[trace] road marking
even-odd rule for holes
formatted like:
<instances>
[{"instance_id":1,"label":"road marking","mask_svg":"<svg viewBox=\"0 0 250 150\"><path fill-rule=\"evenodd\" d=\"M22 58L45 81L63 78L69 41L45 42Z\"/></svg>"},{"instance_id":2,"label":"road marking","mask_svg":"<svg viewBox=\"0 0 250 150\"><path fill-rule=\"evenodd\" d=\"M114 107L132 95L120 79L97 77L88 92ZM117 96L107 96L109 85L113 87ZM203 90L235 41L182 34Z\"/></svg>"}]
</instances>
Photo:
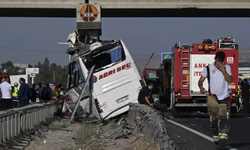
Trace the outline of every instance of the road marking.
<instances>
[{"instance_id":1,"label":"road marking","mask_svg":"<svg viewBox=\"0 0 250 150\"><path fill-rule=\"evenodd\" d=\"M212 138L206 135L199 132L188 127L183 125L171 120L165 119L165 120L174 124L185 129L198 135L210 141L210 142L214 142ZM225 147L229 150L238 150L235 148L233 148L228 145L228 146Z\"/></svg>"}]
</instances>

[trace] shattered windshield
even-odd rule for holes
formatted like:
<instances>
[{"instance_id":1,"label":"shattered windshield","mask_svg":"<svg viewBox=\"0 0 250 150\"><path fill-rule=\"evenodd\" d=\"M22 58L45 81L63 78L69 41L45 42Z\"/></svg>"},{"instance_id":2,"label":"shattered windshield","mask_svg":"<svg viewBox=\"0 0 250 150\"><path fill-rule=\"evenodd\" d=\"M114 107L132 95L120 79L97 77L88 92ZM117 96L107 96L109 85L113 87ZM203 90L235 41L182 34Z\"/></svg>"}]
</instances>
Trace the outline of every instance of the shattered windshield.
<instances>
[{"instance_id":1,"label":"shattered windshield","mask_svg":"<svg viewBox=\"0 0 250 150\"><path fill-rule=\"evenodd\" d=\"M123 49L121 45L119 46L117 46L111 49L104 50L100 52L93 54L89 53L91 54L85 55L82 59L83 61L86 66L87 69L90 69L94 64L95 66L95 72L97 72L101 70L105 69L114 65L124 60L125 60L125 54Z\"/></svg>"}]
</instances>

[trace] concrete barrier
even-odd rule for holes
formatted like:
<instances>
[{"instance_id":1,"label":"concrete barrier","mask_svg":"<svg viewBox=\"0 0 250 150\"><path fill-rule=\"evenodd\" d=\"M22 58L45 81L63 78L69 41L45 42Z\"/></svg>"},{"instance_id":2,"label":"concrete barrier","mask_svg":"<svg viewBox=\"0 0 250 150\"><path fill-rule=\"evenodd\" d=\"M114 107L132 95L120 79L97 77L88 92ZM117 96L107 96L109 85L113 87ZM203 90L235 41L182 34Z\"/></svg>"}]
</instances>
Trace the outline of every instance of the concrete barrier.
<instances>
[{"instance_id":1,"label":"concrete barrier","mask_svg":"<svg viewBox=\"0 0 250 150\"><path fill-rule=\"evenodd\" d=\"M130 103L129 106L130 106L128 116L127 122L132 129L133 127L133 131L132 134L134 135L139 132L142 132L145 136L145 140L150 143L151 142L156 143L154 144L159 144L161 150L174 150L177 148L176 147L173 141L172 141L168 135L165 125L163 120L156 110L148 106L139 104L137 103Z\"/></svg>"},{"instance_id":2,"label":"concrete barrier","mask_svg":"<svg viewBox=\"0 0 250 150\"><path fill-rule=\"evenodd\" d=\"M48 119L52 118L54 114L58 109L59 105L57 104L45 104L39 103L37 104L32 104L24 107L16 108L11 109L3 111L0 111L0 144L7 143L5 142L9 141L15 137L23 134L25 131L30 130L41 123L41 122L45 122Z\"/></svg>"}]
</instances>

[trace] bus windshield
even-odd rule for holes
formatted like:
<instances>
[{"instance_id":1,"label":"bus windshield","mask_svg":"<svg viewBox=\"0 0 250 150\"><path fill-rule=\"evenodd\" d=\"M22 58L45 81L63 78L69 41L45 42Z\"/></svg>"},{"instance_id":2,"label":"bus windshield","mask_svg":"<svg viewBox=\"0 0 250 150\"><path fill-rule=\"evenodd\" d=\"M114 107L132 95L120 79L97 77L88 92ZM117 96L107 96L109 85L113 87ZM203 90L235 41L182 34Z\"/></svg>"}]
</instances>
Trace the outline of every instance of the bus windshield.
<instances>
[{"instance_id":1,"label":"bus windshield","mask_svg":"<svg viewBox=\"0 0 250 150\"><path fill-rule=\"evenodd\" d=\"M85 65L87 69L90 69L94 64L95 66L95 71L93 72L97 72L99 71L110 67L124 60L125 60L125 54L122 46L121 45L110 49L106 49L93 54L94 53L90 53L84 56L83 56L82 60Z\"/></svg>"}]
</instances>

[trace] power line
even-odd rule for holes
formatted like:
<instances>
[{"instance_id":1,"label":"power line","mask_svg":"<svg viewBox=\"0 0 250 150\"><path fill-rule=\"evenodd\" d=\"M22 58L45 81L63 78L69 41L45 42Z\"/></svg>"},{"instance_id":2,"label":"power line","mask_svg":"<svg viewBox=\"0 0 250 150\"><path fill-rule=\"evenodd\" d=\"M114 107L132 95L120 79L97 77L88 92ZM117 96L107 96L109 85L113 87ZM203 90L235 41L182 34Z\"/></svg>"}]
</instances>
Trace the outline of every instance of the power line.
<instances>
[{"instance_id":1,"label":"power line","mask_svg":"<svg viewBox=\"0 0 250 150\"><path fill-rule=\"evenodd\" d=\"M38 52L42 52L55 53L65 53L66 55L66 52L59 52L53 51L43 50L29 49L18 48L8 47L0 46L0 49L7 49L21 51L25 51Z\"/></svg>"},{"instance_id":2,"label":"power line","mask_svg":"<svg viewBox=\"0 0 250 150\"><path fill-rule=\"evenodd\" d=\"M41 52L56 53L67 53L65 52L52 51L44 50L30 49L18 48L10 47L0 46L0 49L7 49L19 51L26 51L37 52ZM136 55L138 54L134 55L132 53L132 57L133 56L139 57L137 56L142 57L149 56L151 55Z\"/></svg>"},{"instance_id":3,"label":"power line","mask_svg":"<svg viewBox=\"0 0 250 150\"><path fill-rule=\"evenodd\" d=\"M132 53L132 56L151 56L149 55L133 55Z\"/></svg>"}]
</instances>

